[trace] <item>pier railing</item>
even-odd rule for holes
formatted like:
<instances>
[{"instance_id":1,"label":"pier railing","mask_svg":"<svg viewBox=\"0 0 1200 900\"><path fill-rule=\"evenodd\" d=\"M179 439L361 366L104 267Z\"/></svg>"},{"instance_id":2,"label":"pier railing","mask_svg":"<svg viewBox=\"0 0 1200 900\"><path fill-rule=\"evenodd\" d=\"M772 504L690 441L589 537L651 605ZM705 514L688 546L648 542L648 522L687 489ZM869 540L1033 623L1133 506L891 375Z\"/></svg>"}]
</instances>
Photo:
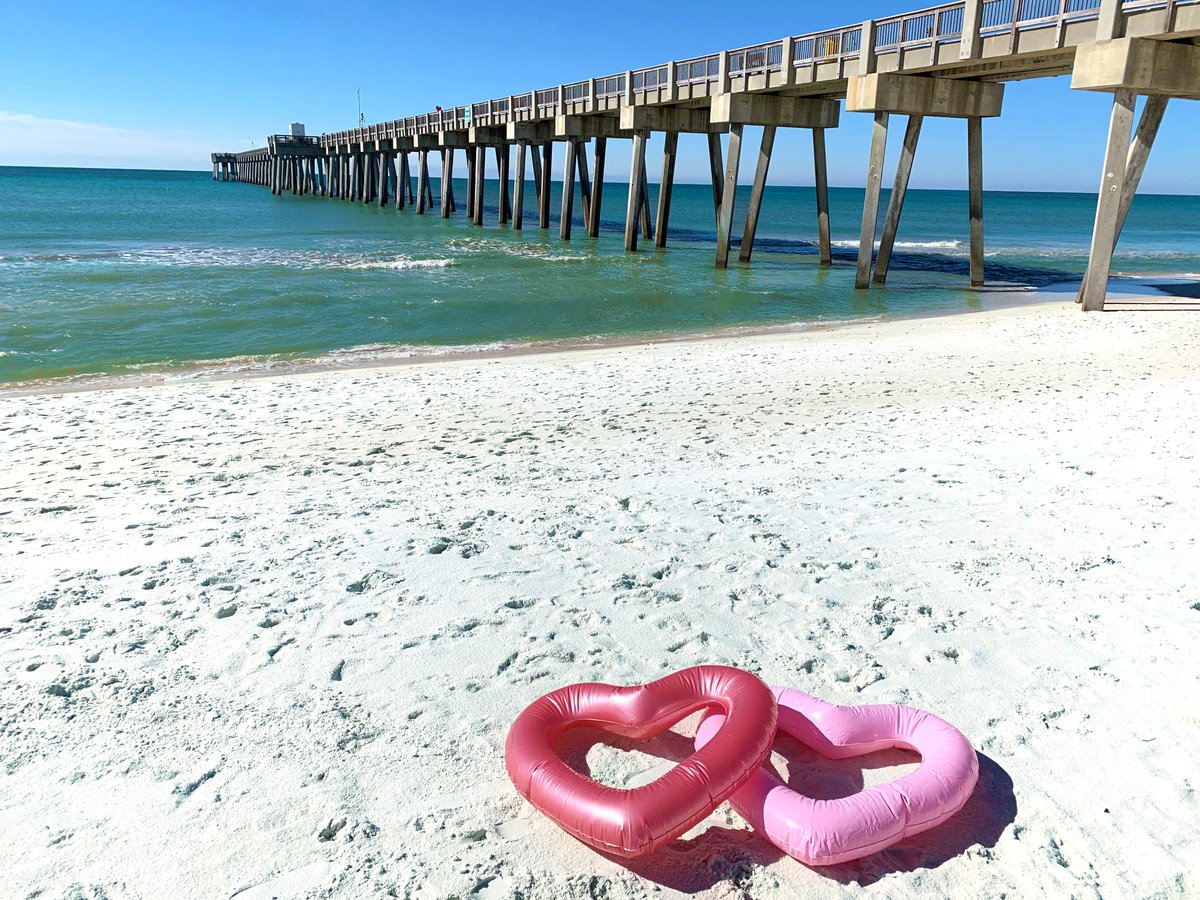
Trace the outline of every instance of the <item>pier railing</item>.
<instances>
[{"instance_id":1,"label":"pier railing","mask_svg":"<svg viewBox=\"0 0 1200 900\"><path fill-rule=\"evenodd\" d=\"M405 118L379 125L322 135L319 142L324 149L383 139L409 138L446 131L461 131L474 126L502 126L509 123L548 120L558 115L611 111L623 103L659 103L704 98L729 89L735 79L742 90L751 79L785 79L785 83L836 81L859 71L852 65L868 51L874 61L892 55L923 60L922 49L930 50L929 63L938 63L940 49L965 40L964 29L975 27L967 19L968 2L961 0L903 14L637 69L598 78L583 80ZM1019 34L1045 28L1065 29L1069 25L1098 18L1102 0L983 0L979 7L980 26L975 36L982 40L1009 33L1013 52ZM1200 0L1125 0L1122 7L1126 13L1165 10L1169 21L1177 8L1197 4ZM865 49L863 37L867 32L873 37Z\"/></svg>"}]
</instances>

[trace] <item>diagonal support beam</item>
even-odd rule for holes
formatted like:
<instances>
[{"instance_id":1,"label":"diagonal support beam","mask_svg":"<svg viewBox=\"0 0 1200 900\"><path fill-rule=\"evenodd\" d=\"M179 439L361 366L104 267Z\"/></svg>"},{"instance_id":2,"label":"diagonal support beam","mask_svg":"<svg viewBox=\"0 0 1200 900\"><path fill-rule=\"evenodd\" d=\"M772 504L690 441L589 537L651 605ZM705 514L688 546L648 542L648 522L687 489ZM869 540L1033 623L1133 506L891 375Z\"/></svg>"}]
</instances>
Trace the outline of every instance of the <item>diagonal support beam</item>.
<instances>
[{"instance_id":1,"label":"diagonal support beam","mask_svg":"<svg viewBox=\"0 0 1200 900\"><path fill-rule=\"evenodd\" d=\"M599 236L601 218L606 154L607 138L597 137L595 141L593 156L593 182L591 186L591 194L588 206L589 220L587 232L589 236L595 238Z\"/></svg>"},{"instance_id":2,"label":"diagonal support beam","mask_svg":"<svg viewBox=\"0 0 1200 900\"><path fill-rule=\"evenodd\" d=\"M655 248L666 248L669 228L669 221L679 135L678 131L668 131L665 135L662 175L659 190L655 228Z\"/></svg>"},{"instance_id":3,"label":"diagonal support beam","mask_svg":"<svg viewBox=\"0 0 1200 900\"><path fill-rule=\"evenodd\" d=\"M625 248L627 252L635 252L638 246L639 217L645 202L645 185L641 176L645 166L645 157L647 133L641 129L634 132L625 229Z\"/></svg>"},{"instance_id":4,"label":"diagonal support beam","mask_svg":"<svg viewBox=\"0 0 1200 900\"><path fill-rule=\"evenodd\" d=\"M733 215L736 202L736 190L739 171L741 146L744 127L741 123L730 126L727 164L717 230L717 247L715 264L717 268L727 268L731 237Z\"/></svg>"},{"instance_id":5,"label":"diagonal support beam","mask_svg":"<svg viewBox=\"0 0 1200 900\"><path fill-rule=\"evenodd\" d=\"M876 112L875 117L865 195L863 216L860 237L855 287L859 289L868 288L870 283L872 257L878 220L878 213L890 115L886 112Z\"/></svg>"},{"instance_id":6,"label":"diagonal support beam","mask_svg":"<svg viewBox=\"0 0 1200 900\"><path fill-rule=\"evenodd\" d=\"M1083 311L1103 311L1111 269L1112 257L1117 238L1118 225L1127 171L1137 93L1130 89L1121 89L1114 94L1113 108L1089 260L1088 272L1082 296Z\"/></svg>"},{"instance_id":7,"label":"diagonal support beam","mask_svg":"<svg viewBox=\"0 0 1200 900\"><path fill-rule=\"evenodd\" d=\"M1164 95L1152 95L1147 98L1128 157L1113 249L1114 253L1121 235L1163 119L1169 98ZM1090 269L1081 284L1077 302L1082 302L1087 288Z\"/></svg>"},{"instance_id":8,"label":"diagonal support beam","mask_svg":"<svg viewBox=\"0 0 1200 900\"><path fill-rule=\"evenodd\" d=\"M571 238L573 220L576 168L576 155L580 152L576 138L568 138L566 143L562 187L560 222L560 239L568 242Z\"/></svg>"},{"instance_id":9,"label":"diagonal support beam","mask_svg":"<svg viewBox=\"0 0 1200 900\"><path fill-rule=\"evenodd\" d=\"M825 129L813 129L812 134L814 153L815 187L818 227L819 260L821 266L830 266L832 262L830 224L828 178Z\"/></svg>"},{"instance_id":10,"label":"diagonal support beam","mask_svg":"<svg viewBox=\"0 0 1200 900\"><path fill-rule=\"evenodd\" d=\"M755 178L739 254L739 261L747 263L751 260L756 233L777 129L775 125L763 126L763 132L757 164Z\"/></svg>"},{"instance_id":11,"label":"diagonal support beam","mask_svg":"<svg viewBox=\"0 0 1200 900\"><path fill-rule=\"evenodd\" d=\"M908 119L900 161L898 165L893 189L891 193L878 255L876 261L873 280L876 284L885 284L905 201L924 116L912 115Z\"/></svg>"}]
</instances>

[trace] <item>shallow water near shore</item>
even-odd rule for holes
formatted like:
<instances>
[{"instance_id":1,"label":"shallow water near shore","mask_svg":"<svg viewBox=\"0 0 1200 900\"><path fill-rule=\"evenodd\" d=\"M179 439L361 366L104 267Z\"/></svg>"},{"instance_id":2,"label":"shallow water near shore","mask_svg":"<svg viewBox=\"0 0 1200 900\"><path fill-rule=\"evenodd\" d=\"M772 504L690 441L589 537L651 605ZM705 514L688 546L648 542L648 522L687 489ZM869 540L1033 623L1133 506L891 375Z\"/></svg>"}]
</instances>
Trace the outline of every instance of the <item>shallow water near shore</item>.
<instances>
[{"instance_id":1,"label":"shallow water near shore","mask_svg":"<svg viewBox=\"0 0 1200 900\"><path fill-rule=\"evenodd\" d=\"M987 194L988 292L967 289L965 192L911 191L887 289L853 291L855 251L863 191L837 188L831 192L834 266L818 267L812 188L772 187L767 192L753 264L715 271L711 189L705 185L678 185L673 199L670 249L625 254L622 239L625 184L607 184L601 238L588 239L578 219L573 242L559 242L557 216L549 232L537 230L532 185L526 195L525 231L468 225L461 209L450 219L310 197L274 197L263 187L212 182L209 173L0 168L5 211L0 224L0 382L123 376L149 372L250 371L301 362L317 366L542 344L569 345L780 326L819 326L853 319L952 313L1036 299L1034 290L1075 278L1085 265L1095 198L1084 194ZM1114 268L1126 276L1200 272L1200 197L1139 197ZM495 223L497 183L491 182L486 217ZM461 203L466 183L454 186Z\"/></svg>"}]
</instances>

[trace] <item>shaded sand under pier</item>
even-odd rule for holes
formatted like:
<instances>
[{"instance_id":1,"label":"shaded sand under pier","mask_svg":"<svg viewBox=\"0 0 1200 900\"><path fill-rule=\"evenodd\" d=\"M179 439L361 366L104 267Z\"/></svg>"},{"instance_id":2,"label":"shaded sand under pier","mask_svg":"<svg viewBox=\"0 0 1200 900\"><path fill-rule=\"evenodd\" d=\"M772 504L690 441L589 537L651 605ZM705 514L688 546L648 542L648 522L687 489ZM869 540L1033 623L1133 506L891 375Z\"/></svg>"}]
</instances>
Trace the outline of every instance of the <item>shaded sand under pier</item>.
<instances>
[{"instance_id":1,"label":"shaded sand under pier","mask_svg":"<svg viewBox=\"0 0 1200 900\"><path fill-rule=\"evenodd\" d=\"M1080 315L1071 303L937 319L861 324L840 329L352 371L0 400L0 829L5 834L4 895L18 897L661 897L1193 896L1197 895L1200 579L1197 400L1200 320L1188 313ZM936 711L960 727L983 754L981 785L966 809L946 826L861 862L819 872L783 858L726 808L664 852L626 868L585 849L520 800L503 773L506 726L535 696L572 681L638 682L700 662L734 664L838 703L902 702ZM795 785L831 798L898 775L914 762L904 753L833 765L784 742L776 759ZM633 751L593 746L586 762L608 784L628 785L689 750L679 735Z\"/></svg>"}]
</instances>

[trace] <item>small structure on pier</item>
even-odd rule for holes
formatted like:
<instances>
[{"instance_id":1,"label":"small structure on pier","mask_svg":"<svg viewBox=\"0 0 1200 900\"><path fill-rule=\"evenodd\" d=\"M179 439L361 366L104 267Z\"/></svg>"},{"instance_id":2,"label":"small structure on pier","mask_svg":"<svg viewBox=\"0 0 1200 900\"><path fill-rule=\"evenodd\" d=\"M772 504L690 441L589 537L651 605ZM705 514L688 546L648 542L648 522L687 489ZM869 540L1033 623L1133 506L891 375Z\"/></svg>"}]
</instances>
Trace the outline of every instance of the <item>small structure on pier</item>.
<instances>
[{"instance_id":1,"label":"small structure on pier","mask_svg":"<svg viewBox=\"0 0 1200 900\"><path fill-rule=\"evenodd\" d=\"M269 137L268 147L239 154L213 154L214 176L272 186L273 192L309 193L424 212L434 208L427 154L442 154L440 213L445 218L457 209L452 180L455 155L464 151L467 173L466 215L476 225L484 225L484 167L488 152L494 152L500 176L499 223L522 229L527 160L532 164L540 229L550 228L550 190L554 143L564 144L560 239L571 240L577 185L588 237L599 233L608 140L631 139L633 148L625 222L625 247L634 253L641 237L666 247L679 135L706 136L713 188L717 267L728 266L744 127L764 128L739 253L740 262L750 262L778 128L807 129L812 135L819 263L832 263L824 132L839 125L841 108L875 117L855 281L859 289L886 282L924 119L931 116L966 120L971 285L984 283L983 119L1001 116L1005 81L1072 73L1072 88L1113 93L1114 104L1089 265L1079 296L1085 310L1103 310L1112 256L1170 97L1200 98L1200 0L959 0L930 9L543 89L310 139L296 123L292 134ZM908 119L879 247L875 254L888 132L894 114ZM657 208L652 215L647 190L646 141L656 130L666 135ZM1135 136L1134 111L1138 96L1148 97ZM724 160L720 135L729 135Z\"/></svg>"}]
</instances>

